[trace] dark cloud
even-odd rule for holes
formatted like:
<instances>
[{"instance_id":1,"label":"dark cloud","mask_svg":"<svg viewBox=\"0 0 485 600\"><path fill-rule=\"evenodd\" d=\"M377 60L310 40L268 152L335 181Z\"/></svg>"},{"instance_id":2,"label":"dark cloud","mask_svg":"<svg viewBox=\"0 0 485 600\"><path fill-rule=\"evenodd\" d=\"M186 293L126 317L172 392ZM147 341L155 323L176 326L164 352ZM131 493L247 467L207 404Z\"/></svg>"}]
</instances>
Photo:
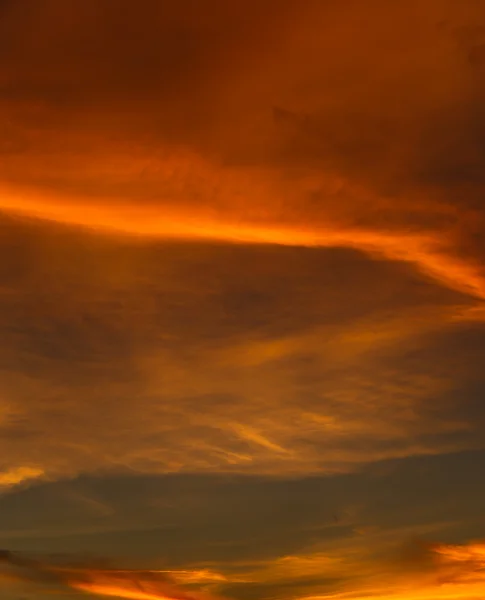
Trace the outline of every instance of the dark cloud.
<instances>
[{"instance_id":1,"label":"dark cloud","mask_svg":"<svg viewBox=\"0 0 485 600\"><path fill-rule=\"evenodd\" d=\"M143 477L130 475L115 477L82 478L37 486L2 497L0 528L3 540L14 552L1 557L20 569L24 579L47 583L53 580L63 585L86 581L125 583L189 583L232 598L269 598L277 592L284 597L300 597L356 589L399 589L403 586L433 586L444 581L473 583L475 577L481 578L480 545L462 546L472 531L475 538L483 537L484 525L481 511L483 451L445 456L386 462L352 475L284 480L248 477L190 476ZM437 538L454 545L434 544ZM452 553L462 551L464 562ZM43 506L42 519L36 510ZM110 556L109 562L97 557Z\"/></svg>"},{"instance_id":2,"label":"dark cloud","mask_svg":"<svg viewBox=\"0 0 485 600\"><path fill-rule=\"evenodd\" d=\"M482 535L483 522L481 510L483 451L382 462L357 473L332 477L269 479L262 477L207 475L138 476L128 473L114 477L88 477L39 485L1 497L2 515L0 526L3 538L10 548L33 552L72 552L77 550L147 561L153 569L161 560L171 568L181 568L184 563L225 562L255 561L297 554L316 544L358 537L356 530L374 527L384 533L402 528L402 538L390 542L400 544L405 537L413 535L413 527L429 528L432 537L437 526L440 535L456 543L466 541L467 533L460 534L459 527L468 522L475 528L475 538ZM438 507L435 502L436 494L442 499ZM36 509L46 507L40 515Z\"/></svg>"},{"instance_id":3,"label":"dark cloud","mask_svg":"<svg viewBox=\"0 0 485 600\"><path fill-rule=\"evenodd\" d=\"M101 563L87 565L81 561L70 562L68 557L61 561L26 558L21 555L7 551L2 551L0 558L0 563L7 567L7 577L17 582L49 586L47 593L52 593L53 585L56 592L65 594L77 590L94 594L130 598L171 598L179 600L208 599L212 597L208 594L192 590L185 590L176 584L172 578L166 573L142 570L123 570L106 568L105 564ZM37 593L45 591L38 587Z\"/></svg>"}]
</instances>

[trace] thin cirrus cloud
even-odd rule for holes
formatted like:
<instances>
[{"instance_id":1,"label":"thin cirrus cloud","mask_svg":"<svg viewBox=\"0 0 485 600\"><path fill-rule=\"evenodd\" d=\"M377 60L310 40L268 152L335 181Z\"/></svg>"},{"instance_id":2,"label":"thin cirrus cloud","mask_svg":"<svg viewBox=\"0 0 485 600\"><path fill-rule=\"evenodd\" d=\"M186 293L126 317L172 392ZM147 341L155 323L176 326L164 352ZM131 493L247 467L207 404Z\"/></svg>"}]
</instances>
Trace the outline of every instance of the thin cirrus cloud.
<instances>
[{"instance_id":1,"label":"thin cirrus cloud","mask_svg":"<svg viewBox=\"0 0 485 600\"><path fill-rule=\"evenodd\" d=\"M474 323L465 319L475 306L469 297L421 280L411 270L397 271L390 263L370 261L344 249L322 254L317 250L210 247L199 253L189 246L136 247L53 230L26 233L22 225L13 239L30 239L14 251L21 276L10 274L11 287L3 292L3 432L4 481L17 483L8 473L42 473L49 478L97 469L134 469L142 472L211 471L286 474L347 471L370 460L477 447L480 443L479 380L480 335L467 330ZM472 381L469 400L452 401ZM457 342L461 348L460 357L449 353ZM27 273L24 268L34 260L37 268ZM348 301L359 293L359 303ZM393 313L387 308L393 297Z\"/></svg>"}]
</instances>

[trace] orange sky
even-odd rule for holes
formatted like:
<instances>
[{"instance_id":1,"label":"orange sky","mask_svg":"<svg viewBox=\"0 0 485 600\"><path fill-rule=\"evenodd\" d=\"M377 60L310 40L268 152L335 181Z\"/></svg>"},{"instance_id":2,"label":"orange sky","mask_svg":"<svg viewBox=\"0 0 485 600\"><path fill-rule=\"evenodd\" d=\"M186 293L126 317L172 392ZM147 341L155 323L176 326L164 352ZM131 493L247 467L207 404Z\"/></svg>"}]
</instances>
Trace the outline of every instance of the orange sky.
<instances>
[{"instance_id":1,"label":"orange sky","mask_svg":"<svg viewBox=\"0 0 485 600\"><path fill-rule=\"evenodd\" d=\"M483 487L483 376L485 277L484 263L485 11L482 0L138 0L21 0L0 1L0 538L21 556L40 555L42 565L61 555L70 568L85 553L106 556L132 573L167 572L178 594L206 593L236 600L343 598L478 598L482 592ZM172 597L163 586L136 587L97 565L81 581L55 580L56 594L84 593L131 598ZM22 578L27 600L43 587L38 577ZM7 599L17 597L8 568L4 580ZM399 553L412 544L412 559Z\"/></svg>"}]
</instances>

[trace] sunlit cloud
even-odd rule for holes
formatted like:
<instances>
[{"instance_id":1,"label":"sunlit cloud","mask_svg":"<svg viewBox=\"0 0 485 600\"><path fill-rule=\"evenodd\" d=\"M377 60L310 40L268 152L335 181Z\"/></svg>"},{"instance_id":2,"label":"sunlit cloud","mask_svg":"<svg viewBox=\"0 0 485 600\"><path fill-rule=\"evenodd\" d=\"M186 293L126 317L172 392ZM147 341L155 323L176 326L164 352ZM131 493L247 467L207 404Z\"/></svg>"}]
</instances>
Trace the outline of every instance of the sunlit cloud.
<instances>
[{"instance_id":1,"label":"sunlit cloud","mask_svg":"<svg viewBox=\"0 0 485 600\"><path fill-rule=\"evenodd\" d=\"M237 565L226 565L226 574L212 572L206 569L176 571L100 569L92 567L76 567L25 559L6 553L3 560L10 577L37 585L40 593L43 585L73 588L89 594L139 600L170 598L181 600L199 600L217 597L200 588L189 590L184 584L216 584L223 594L225 585L290 585L282 598L400 598L404 599L479 598L485 586L484 544L477 542L462 545L415 543L407 557L392 553L387 559L372 557L373 546L336 549L303 555L283 556L270 562L250 565L238 565L234 576L230 571Z\"/></svg>"},{"instance_id":2,"label":"sunlit cloud","mask_svg":"<svg viewBox=\"0 0 485 600\"><path fill-rule=\"evenodd\" d=\"M485 595L483 544L463 541L484 534L478 503L483 488L468 481L484 451L483 365L485 309L484 180L485 92L485 14L482 0L364 0L138 0L117 0L116 6L97 0L0 1L0 499L5 510L1 534L16 552L2 554L1 582L11 594L16 581L36 592L148 600L201 600L218 596L241 600L350 598L474 600ZM75 565L68 554L105 545L142 568L112 569L102 562ZM448 540L451 544L422 544L404 559L392 553L402 540L412 536ZM44 558L25 559L32 549ZM63 560L47 556L60 548Z\"/></svg>"},{"instance_id":3,"label":"sunlit cloud","mask_svg":"<svg viewBox=\"0 0 485 600\"><path fill-rule=\"evenodd\" d=\"M405 569L400 573L385 572L368 575L355 588L322 595L309 595L304 598L384 598L417 599L468 598L472 599L479 598L483 595L485 584L485 564L483 558L484 545L480 542L462 546L442 545L441 544L424 546L420 558L415 562L410 571Z\"/></svg>"},{"instance_id":4,"label":"sunlit cloud","mask_svg":"<svg viewBox=\"0 0 485 600\"><path fill-rule=\"evenodd\" d=\"M152 238L210 241L222 241L236 243L313 247L351 247L374 256L380 256L386 259L411 263L420 271L444 285L481 299L485 299L485 280L480 267L461 258L453 253L453 242L444 235L434 231L419 233L367 229L336 223L322 224L318 227L304 223L296 227L285 223L286 215L276 213L271 220L273 201L265 208L268 198L254 199L261 193L257 186L253 191L249 186L246 194L257 211L261 210L268 215L261 224L247 216L251 213L250 205L240 212L209 205L213 199L207 198L209 206L202 210L197 206L181 211L171 205L171 198L169 205L136 207L125 204L108 205L98 204L91 205L75 204L68 198L61 198L57 201L40 198L28 191L3 190L1 194L0 207L7 211L69 224L85 226L99 231L123 233ZM207 179L219 183L224 205L230 206L240 180L253 177L251 173L239 175L234 183L229 177L229 190L223 181L219 182L221 175L209 171ZM210 216L215 212L221 212L221 217ZM204 194L203 186L196 194ZM364 197L363 202L373 199ZM275 193L270 188L267 194ZM342 202L337 196L335 202Z\"/></svg>"},{"instance_id":5,"label":"sunlit cloud","mask_svg":"<svg viewBox=\"0 0 485 600\"><path fill-rule=\"evenodd\" d=\"M208 571L184 571L178 575L176 571L172 577L171 571L102 569L91 567L84 567L61 565L40 560L26 558L4 550L0 559L3 567L2 574L6 573L9 580L30 583L38 586L37 591L42 592L43 586L47 586L47 593L51 592L53 586L57 586L58 592L69 588L98 596L113 596L119 598L130 598L134 600L153 600L160 599L183 600L208 600L215 597L206 592L188 589L178 586L173 582L185 580L185 583L216 581L224 580L223 575L216 578Z\"/></svg>"},{"instance_id":6,"label":"sunlit cloud","mask_svg":"<svg viewBox=\"0 0 485 600\"><path fill-rule=\"evenodd\" d=\"M19 467L0 472L0 491L4 488L8 488L22 483L40 478L44 475L44 471L42 469L30 467Z\"/></svg>"}]
</instances>

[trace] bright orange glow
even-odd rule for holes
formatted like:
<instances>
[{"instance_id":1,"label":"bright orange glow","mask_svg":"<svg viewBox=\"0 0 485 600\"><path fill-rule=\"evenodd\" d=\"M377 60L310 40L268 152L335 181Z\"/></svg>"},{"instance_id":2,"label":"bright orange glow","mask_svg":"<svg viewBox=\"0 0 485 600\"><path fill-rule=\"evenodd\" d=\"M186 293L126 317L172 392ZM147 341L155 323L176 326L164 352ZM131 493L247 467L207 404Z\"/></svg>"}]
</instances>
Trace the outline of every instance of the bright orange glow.
<instances>
[{"instance_id":1,"label":"bright orange glow","mask_svg":"<svg viewBox=\"0 0 485 600\"><path fill-rule=\"evenodd\" d=\"M200 569L198 570L188 570L166 571L159 571L162 573L166 573L179 582L183 583L200 582L220 582L228 580L223 574L206 569Z\"/></svg>"},{"instance_id":2,"label":"bright orange glow","mask_svg":"<svg viewBox=\"0 0 485 600\"><path fill-rule=\"evenodd\" d=\"M106 584L94 583L80 583L76 584L71 584L73 588L83 591L98 595L108 596L112 596L120 598L125 598L133 600L176 600L172 597L161 594L152 592L146 592L141 590L129 589L124 587Z\"/></svg>"},{"instance_id":3,"label":"bright orange glow","mask_svg":"<svg viewBox=\"0 0 485 600\"><path fill-rule=\"evenodd\" d=\"M93 595L122 598L129 600L215 600L212 594L187 589L172 582L199 583L243 582L267 585L279 582L302 582L309 577L315 580L311 593L301 596L289 596L301 600L356 599L365 598L371 600L477 600L483 598L485 591L485 542L474 542L464 545L426 544L422 546L423 554L411 564L388 563L366 558L366 549L362 555L346 548L304 555L284 556L273 560L251 563L245 567L239 564L237 576L225 575L205 569L190 569L175 571L99 570L62 568L15 557L7 559L12 565L22 567L24 571L6 573L12 581L35 581L39 575L49 573L62 585ZM341 581L339 589L331 593L320 591L318 577L334 577Z\"/></svg>"},{"instance_id":4,"label":"bright orange glow","mask_svg":"<svg viewBox=\"0 0 485 600\"><path fill-rule=\"evenodd\" d=\"M485 543L471 543L467 545L450 545L438 544L429 546L428 550L433 561L433 567L422 572L400 574L394 581L388 576L375 574L371 576L368 581L363 581L360 587L331 594L306 596L299 600L311 600L337 598L341 599L350 598L357 600L361 598L387 600L449 600L454 599L479 600L485 596Z\"/></svg>"},{"instance_id":5,"label":"bright orange glow","mask_svg":"<svg viewBox=\"0 0 485 600\"><path fill-rule=\"evenodd\" d=\"M167 590L165 590L163 584L152 584L148 582L141 583L137 581L132 583L128 580L118 580L100 577L96 582L70 582L70 586L75 589L95 595L121 598L125 598L129 600L200 600L209 596L194 592L189 594L176 590L172 590L172 594Z\"/></svg>"},{"instance_id":6,"label":"bright orange glow","mask_svg":"<svg viewBox=\"0 0 485 600\"><path fill-rule=\"evenodd\" d=\"M441 556L451 562L455 561L458 562L469 562L471 561L476 564L485 567L485 543L475 543L465 546L441 545L435 547L435 551Z\"/></svg>"},{"instance_id":7,"label":"bright orange glow","mask_svg":"<svg viewBox=\"0 0 485 600\"><path fill-rule=\"evenodd\" d=\"M474 585L443 585L439 587L429 587L417 590L404 590L390 593L380 589L367 589L360 592L350 592L338 593L330 595L323 595L307 596L298 600L327 600L334 599L371 600L375 599L384 600L453 600L457 599L466 600L482 600L485 589L484 583Z\"/></svg>"},{"instance_id":8,"label":"bright orange glow","mask_svg":"<svg viewBox=\"0 0 485 600\"><path fill-rule=\"evenodd\" d=\"M0 191L0 208L9 212L65 224L85 227L101 232L122 234L140 237L167 239L219 241L246 244L267 244L309 247L347 247L390 260L412 263L422 272L447 287L481 299L485 299L485 279L480 269L454 255L448 243L436 233L431 232L419 234L360 228L333 223L293 226L276 215L271 220L271 213L262 223L245 216L244 212L223 211L221 216L214 216L215 210L203 210L196 207L189 209L177 209L171 207L129 205L125 204L109 205L98 202L87 205L73 202L69 199L40 197L37 193L4 189Z\"/></svg>"},{"instance_id":9,"label":"bright orange glow","mask_svg":"<svg viewBox=\"0 0 485 600\"><path fill-rule=\"evenodd\" d=\"M379 565L352 565L348 557L319 554L299 557L295 556L278 559L275 563L263 564L261 572L246 573L242 580L264 582L305 578L311 573L315 576L329 572L356 577L354 584L346 584L340 592L328 594L314 594L302 597L298 600L321 600L335 598L398 600L433 600L462 599L473 600L482 598L485 591L485 543L472 543L468 545L452 545L436 544L427 546L432 566L417 572L388 572ZM187 594L162 583L139 578L136 572L126 572L122 578L105 572L91 573L86 575L91 581L78 581L74 579L67 582L71 587L96 595L117 597L132 600L190 600L201 597L197 594ZM196 581L198 571L186 571L195 575Z\"/></svg>"},{"instance_id":10,"label":"bright orange glow","mask_svg":"<svg viewBox=\"0 0 485 600\"><path fill-rule=\"evenodd\" d=\"M0 488L4 486L6 487L13 486L26 481L36 479L41 477L44 473L42 469L35 468L29 467L19 467L6 471L0 472Z\"/></svg>"},{"instance_id":11,"label":"bright orange glow","mask_svg":"<svg viewBox=\"0 0 485 600\"><path fill-rule=\"evenodd\" d=\"M81 574L85 580L80 580L76 574L69 574L66 579L66 583L72 588L95 595L116 597L131 600L208 600L212 597L207 594L195 592L187 592L175 585L160 578L171 572L155 571L146 572L128 571L88 571ZM186 582L195 581L200 581L200 575L206 579L209 572L193 572L185 571ZM175 581L169 574L170 581ZM193 578L189 577L192 572Z\"/></svg>"}]
</instances>

